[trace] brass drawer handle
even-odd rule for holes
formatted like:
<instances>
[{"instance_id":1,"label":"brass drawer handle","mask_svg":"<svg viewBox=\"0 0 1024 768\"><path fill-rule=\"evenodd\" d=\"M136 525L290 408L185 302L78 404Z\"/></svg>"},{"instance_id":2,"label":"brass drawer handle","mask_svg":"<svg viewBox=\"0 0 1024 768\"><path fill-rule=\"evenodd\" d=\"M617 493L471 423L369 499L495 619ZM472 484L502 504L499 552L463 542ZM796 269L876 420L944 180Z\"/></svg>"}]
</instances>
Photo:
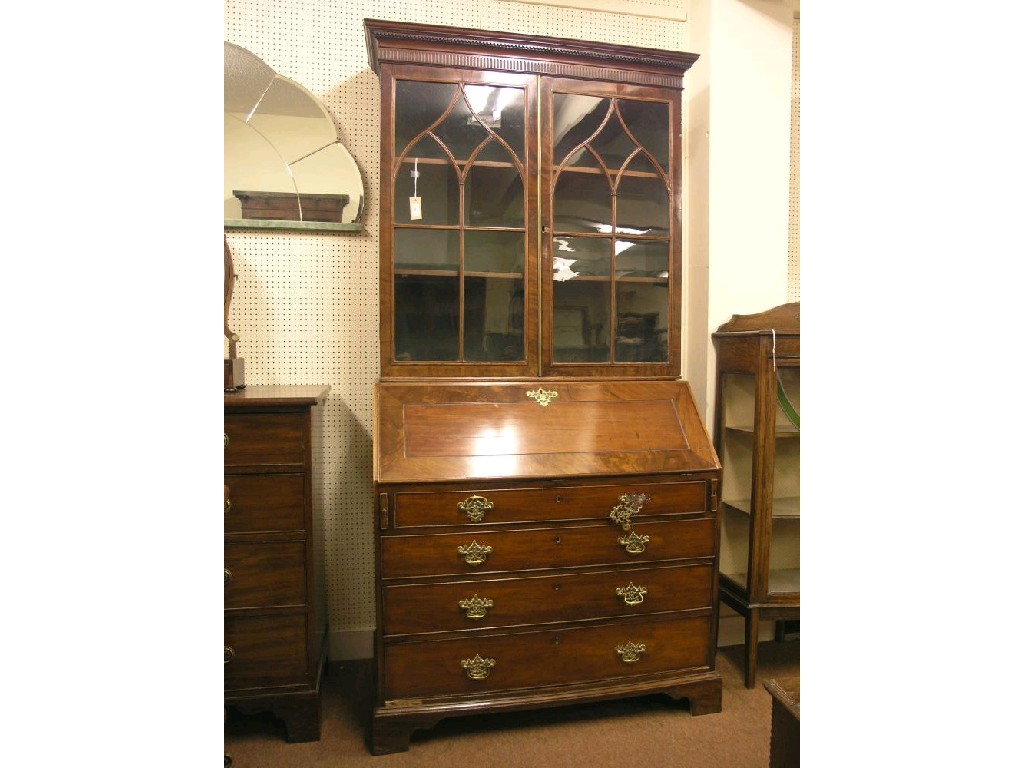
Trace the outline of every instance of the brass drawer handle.
<instances>
[{"instance_id":1,"label":"brass drawer handle","mask_svg":"<svg viewBox=\"0 0 1024 768\"><path fill-rule=\"evenodd\" d=\"M641 643L635 643L631 641L626 643L618 645L615 650L625 664L633 664L640 660L641 654L646 651L646 646Z\"/></svg>"},{"instance_id":2,"label":"brass drawer handle","mask_svg":"<svg viewBox=\"0 0 1024 768\"><path fill-rule=\"evenodd\" d=\"M650 497L642 493L640 494L624 494L619 497L619 502L611 511L609 516L612 521L621 526L624 532L629 532L632 526L631 521L632 517L640 513L644 504L648 501L650 501Z\"/></svg>"},{"instance_id":3,"label":"brass drawer handle","mask_svg":"<svg viewBox=\"0 0 1024 768\"><path fill-rule=\"evenodd\" d=\"M496 665L496 661L492 658L482 658L478 653L473 659L461 659L461 665L469 679L476 680L482 680L488 677L492 668Z\"/></svg>"},{"instance_id":4,"label":"brass drawer handle","mask_svg":"<svg viewBox=\"0 0 1024 768\"><path fill-rule=\"evenodd\" d=\"M224 646L224 663L226 664L234 660L235 656L235 652L233 648L229 646Z\"/></svg>"},{"instance_id":5,"label":"brass drawer handle","mask_svg":"<svg viewBox=\"0 0 1024 768\"><path fill-rule=\"evenodd\" d=\"M650 541L650 537L646 535L639 535L635 531L631 531L628 536L620 537L617 542L624 547L626 552L630 554L639 554L645 551L646 545Z\"/></svg>"},{"instance_id":6,"label":"brass drawer handle","mask_svg":"<svg viewBox=\"0 0 1024 768\"><path fill-rule=\"evenodd\" d=\"M478 523L484 519L485 511L493 508L495 504L484 497L477 495L472 495L457 504L458 509L465 513L471 522Z\"/></svg>"},{"instance_id":7,"label":"brass drawer handle","mask_svg":"<svg viewBox=\"0 0 1024 768\"><path fill-rule=\"evenodd\" d=\"M232 504L229 496L230 492L230 487L224 484L224 513L226 514L230 512L232 507Z\"/></svg>"},{"instance_id":8,"label":"brass drawer handle","mask_svg":"<svg viewBox=\"0 0 1024 768\"><path fill-rule=\"evenodd\" d=\"M228 585L231 581L233 577L232 572L228 568L224 568L224 586Z\"/></svg>"},{"instance_id":9,"label":"brass drawer handle","mask_svg":"<svg viewBox=\"0 0 1024 768\"><path fill-rule=\"evenodd\" d=\"M476 593L472 598L460 600L458 604L461 609L465 610L467 619L479 619L485 617L487 613L487 609L492 608L494 604L493 600L486 598L480 598Z\"/></svg>"},{"instance_id":10,"label":"brass drawer handle","mask_svg":"<svg viewBox=\"0 0 1024 768\"><path fill-rule=\"evenodd\" d=\"M225 450L228 447L230 440L228 435L225 431L224 436L224 446Z\"/></svg>"},{"instance_id":11,"label":"brass drawer handle","mask_svg":"<svg viewBox=\"0 0 1024 768\"><path fill-rule=\"evenodd\" d=\"M626 605L631 606L638 605L644 601L644 595L648 592L647 587L635 585L631 581L627 587L618 587L615 591L617 595L622 597Z\"/></svg>"},{"instance_id":12,"label":"brass drawer handle","mask_svg":"<svg viewBox=\"0 0 1024 768\"><path fill-rule=\"evenodd\" d=\"M458 554L463 556L466 563L470 565L478 565L484 563L489 555L492 551L492 547L488 545L480 545L474 539L470 545L459 546L457 549Z\"/></svg>"}]
</instances>

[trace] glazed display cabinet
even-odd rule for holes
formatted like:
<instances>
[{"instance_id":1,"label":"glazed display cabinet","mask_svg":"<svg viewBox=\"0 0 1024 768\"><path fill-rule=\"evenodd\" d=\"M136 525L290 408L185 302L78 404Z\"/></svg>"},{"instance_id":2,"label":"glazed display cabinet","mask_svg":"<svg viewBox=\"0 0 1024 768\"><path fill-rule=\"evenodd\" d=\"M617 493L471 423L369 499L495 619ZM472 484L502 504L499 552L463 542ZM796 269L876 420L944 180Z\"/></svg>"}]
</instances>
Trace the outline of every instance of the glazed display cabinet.
<instances>
[{"instance_id":1,"label":"glazed display cabinet","mask_svg":"<svg viewBox=\"0 0 1024 768\"><path fill-rule=\"evenodd\" d=\"M375 391L374 460L377 626L375 642L377 681L371 740L375 754L407 750L411 733L447 717L661 693L686 702L693 715L720 711L722 682L716 670L720 464L686 382L679 381L681 349L681 89L696 54L439 26L365 20L369 59L381 87L380 378Z\"/></svg>"},{"instance_id":2,"label":"glazed display cabinet","mask_svg":"<svg viewBox=\"0 0 1024 768\"><path fill-rule=\"evenodd\" d=\"M381 376L678 376L680 342L680 92L682 75L697 55L385 22L366 21L371 64L380 77L382 98L381 197Z\"/></svg>"},{"instance_id":3,"label":"glazed display cabinet","mask_svg":"<svg viewBox=\"0 0 1024 768\"><path fill-rule=\"evenodd\" d=\"M791 303L754 315L736 315L712 334L717 353L715 444L723 466L720 599L745 618L745 686L755 687L759 628L761 621L776 621L776 638L783 637L785 621L799 620L800 566L800 442L799 438L800 360L799 303Z\"/></svg>"}]
</instances>

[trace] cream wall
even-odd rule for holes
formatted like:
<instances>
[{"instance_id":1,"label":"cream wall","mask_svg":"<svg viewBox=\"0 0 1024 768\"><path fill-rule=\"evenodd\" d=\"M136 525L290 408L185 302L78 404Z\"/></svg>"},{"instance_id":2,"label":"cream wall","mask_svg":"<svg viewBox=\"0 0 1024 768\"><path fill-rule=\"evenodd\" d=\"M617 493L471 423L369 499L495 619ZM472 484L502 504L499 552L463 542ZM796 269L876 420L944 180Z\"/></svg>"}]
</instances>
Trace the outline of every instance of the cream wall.
<instances>
[{"instance_id":1,"label":"cream wall","mask_svg":"<svg viewBox=\"0 0 1024 768\"><path fill-rule=\"evenodd\" d=\"M689 5L671 0L619 1L601 7L637 10L640 16L494 0L458 0L427 6L410 0L334 2L330 0L225 0L224 39L250 50L280 74L302 84L323 101L363 173L366 190L365 231L355 234L228 232L238 277L232 305L231 326L240 336L239 354L245 358L247 384L327 384L332 387L325 414L325 528L323 534L332 659L370 657L374 620L371 470L373 385L378 376L378 253L379 95L377 78L367 66L362 20L367 17L475 27L697 52L703 56L687 76L688 209L683 213L692 233L686 240L688 310L684 316L684 375L694 384L701 407L712 374L708 332L734 312L757 311L785 301L789 117L789 1L693 0ZM687 22L677 20L681 7L690 16Z\"/></svg>"}]
</instances>

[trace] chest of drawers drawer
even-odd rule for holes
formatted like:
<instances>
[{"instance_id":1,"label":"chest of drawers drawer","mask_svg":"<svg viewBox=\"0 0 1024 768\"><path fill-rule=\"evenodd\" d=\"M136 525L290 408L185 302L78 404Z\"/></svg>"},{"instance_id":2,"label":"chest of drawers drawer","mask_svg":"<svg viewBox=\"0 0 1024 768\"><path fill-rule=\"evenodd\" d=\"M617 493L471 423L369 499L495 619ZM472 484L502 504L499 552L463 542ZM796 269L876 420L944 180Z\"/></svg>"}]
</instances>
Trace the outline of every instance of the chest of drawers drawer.
<instances>
[{"instance_id":1,"label":"chest of drawers drawer","mask_svg":"<svg viewBox=\"0 0 1024 768\"><path fill-rule=\"evenodd\" d=\"M710 517L690 520L648 521L634 525L629 533L609 522L514 530L490 528L475 529L471 532L443 533L431 535L390 535L381 537L381 574L384 579L438 575L455 575L624 563L650 562L669 559L707 557L714 555L715 525Z\"/></svg>"},{"instance_id":2,"label":"chest of drawers drawer","mask_svg":"<svg viewBox=\"0 0 1024 768\"><path fill-rule=\"evenodd\" d=\"M384 666L385 690L387 698L403 698L471 694L529 687L574 684L675 670L697 669L707 664L710 617L675 618L651 619L594 626L469 637L448 640L403 642L390 645Z\"/></svg>"},{"instance_id":3,"label":"chest of drawers drawer","mask_svg":"<svg viewBox=\"0 0 1024 768\"><path fill-rule=\"evenodd\" d=\"M224 426L224 467L245 466L304 464L306 457L306 416L301 412L255 412L251 413L225 413Z\"/></svg>"},{"instance_id":4,"label":"chest of drawers drawer","mask_svg":"<svg viewBox=\"0 0 1024 768\"><path fill-rule=\"evenodd\" d=\"M602 619L705 608L710 612L712 571L710 563L639 568L634 567L558 573L554 575L466 580L448 580L432 583L394 584L384 587L383 628L386 635L424 633Z\"/></svg>"},{"instance_id":5,"label":"chest of drawers drawer","mask_svg":"<svg viewBox=\"0 0 1024 768\"><path fill-rule=\"evenodd\" d=\"M226 474L224 480L225 511L224 520L224 533L251 533L271 531L293 531L302 530L304 525L305 491L306 475L299 473L289 474Z\"/></svg>"},{"instance_id":6,"label":"chest of drawers drawer","mask_svg":"<svg viewBox=\"0 0 1024 768\"><path fill-rule=\"evenodd\" d=\"M607 518L612 511L623 503L623 497L633 497L639 515L657 515L706 512L706 482L684 482L635 485L589 485L523 489L474 489L428 493L399 492L395 498L395 527L445 525L469 523L493 524L601 518Z\"/></svg>"},{"instance_id":7,"label":"chest of drawers drawer","mask_svg":"<svg viewBox=\"0 0 1024 768\"><path fill-rule=\"evenodd\" d=\"M226 690L272 686L299 685L307 682L307 668L305 651L306 621L304 614L238 615L225 614L224 641L225 649L224 682Z\"/></svg>"},{"instance_id":8,"label":"chest of drawers drawer","mask_svg":"<svg viewBox=\"0 0 1024 768\"><path fill-rule=\"evenodd\" d=\"M226 543L224 549L225 576L224 609L298 605L302 605L307 601L305 543L301 541L285 542L262 542Z\"/></svg>"}]
</instances>

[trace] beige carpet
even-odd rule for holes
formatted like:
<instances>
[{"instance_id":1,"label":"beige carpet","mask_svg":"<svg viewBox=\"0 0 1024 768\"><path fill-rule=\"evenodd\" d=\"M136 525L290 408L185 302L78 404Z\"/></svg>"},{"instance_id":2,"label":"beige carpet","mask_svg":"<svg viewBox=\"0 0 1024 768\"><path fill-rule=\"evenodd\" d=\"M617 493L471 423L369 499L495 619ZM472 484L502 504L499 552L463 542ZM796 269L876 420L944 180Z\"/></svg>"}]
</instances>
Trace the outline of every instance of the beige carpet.
<instances>
[{"instance_id":1,"label":"beige carpet","mask_svg":"<svg viewBox=\"0 0 1024 768\"><path fill-rule=\"evenodd\" d=\"M225 729L225 752L232 756L233 768L402 767L445 768L755 768L768 768L772 700L761 682L770 677L799 677L799 640L782 643L761 642L757 684L751 691L742 687L742 645L719 649L717 667L723 676L723 712L691 718L684 703L677 705L665 696L649 696L630 700L497 715L483 715L445 720L429 731L413 733L409 752L374 757L367 748L367 738L372 696L372 673L368 662L349 662L324 677L322 738L319 742L287 744L282 724L270 715L243 716L229 709Z\"/></svg>"}]
</instances>

